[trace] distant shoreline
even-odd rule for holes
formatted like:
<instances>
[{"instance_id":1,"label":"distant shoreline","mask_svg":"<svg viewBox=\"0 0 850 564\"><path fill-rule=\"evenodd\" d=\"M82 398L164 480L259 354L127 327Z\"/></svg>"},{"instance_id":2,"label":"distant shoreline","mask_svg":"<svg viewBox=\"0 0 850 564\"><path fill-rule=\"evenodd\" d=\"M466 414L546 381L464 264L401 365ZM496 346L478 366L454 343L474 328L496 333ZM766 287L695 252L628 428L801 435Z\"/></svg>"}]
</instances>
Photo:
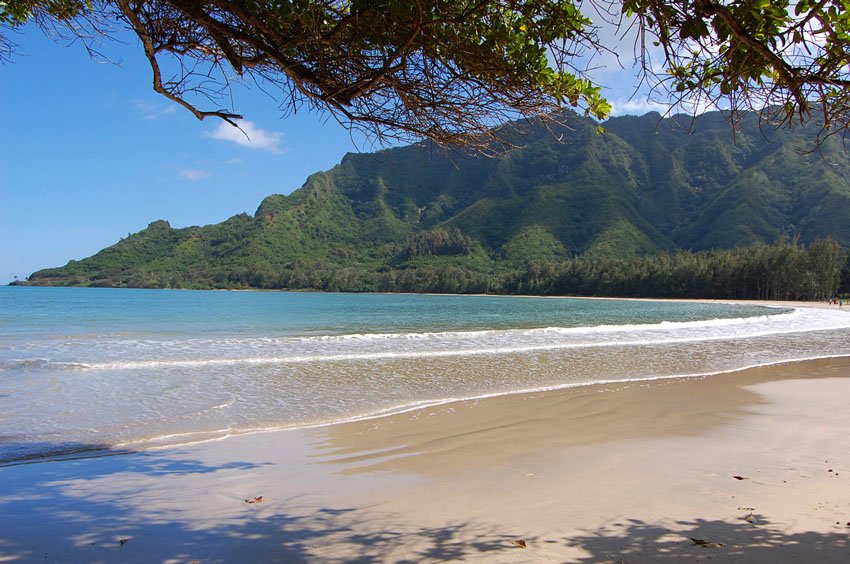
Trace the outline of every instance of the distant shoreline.
<instances>
[{"instance_id":1,"label":"distant shoreline","mask_svg":"<svg viewBox=\"0 0 850 564\"><path fill-rule=\"evenodd\" d=\"M605 300L656 302L705 303L748 305L759 305L783 307L809 307L829 309L840 307L836 304L830 304L822 300L803 301L799 300L767 300L720 298L699 298L604 296L518 294L478 293L397 292L331 292L319 290L305 289L224 288L208 289L176 288L143 288L76 286L59 286L16 284L6 284L9 287L52 288L64 288L106 290L194 291L203 292L220 292L301 293L370 295L389 295L475 297L533 298L554 299ZM850 311L850 304L846 304L848 311Z\"/></svg>"}]
</instances>

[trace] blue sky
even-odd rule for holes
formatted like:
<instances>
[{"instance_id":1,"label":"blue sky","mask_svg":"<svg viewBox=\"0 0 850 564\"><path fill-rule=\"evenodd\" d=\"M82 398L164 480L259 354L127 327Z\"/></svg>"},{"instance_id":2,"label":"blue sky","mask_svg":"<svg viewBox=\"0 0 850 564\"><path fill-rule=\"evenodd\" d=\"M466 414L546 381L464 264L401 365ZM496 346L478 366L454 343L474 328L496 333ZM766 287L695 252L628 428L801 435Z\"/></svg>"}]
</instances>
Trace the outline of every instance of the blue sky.
<instances>
[{"instance_id":1,"label":"blue sky","mask_svg":"<svg viewBox=\"0 0 850 564\"><path fill-rule=\"evenodd\" d=\"M346 152L369 151L374 148L362 139L356 145L347 131L324 116L304 111L284 119L276 103L263 93L236 86L233 92L236 109L249 121L243 126L251 135L252 143L217 119L197 120L187 111L152 91L149 66L136 42L106 44L103 52L119 64L91 59L81 44L55 43L36 28L29 27L13 37L19 48L10 62L0 63L0 103L4 118L0 138L0 285L39 269L63 265L71 259L82 259L161 218L178 227L216 223L241 212L253 213L264 197L275 192L287 194L302 185L309 174L335 166ZM615 105L615 114L644 112L650 107L640 98L625 102L633 93L633 70L620 71L609 57L597 78L610 87L604 92Z\"/></svg>"}]
</instances>

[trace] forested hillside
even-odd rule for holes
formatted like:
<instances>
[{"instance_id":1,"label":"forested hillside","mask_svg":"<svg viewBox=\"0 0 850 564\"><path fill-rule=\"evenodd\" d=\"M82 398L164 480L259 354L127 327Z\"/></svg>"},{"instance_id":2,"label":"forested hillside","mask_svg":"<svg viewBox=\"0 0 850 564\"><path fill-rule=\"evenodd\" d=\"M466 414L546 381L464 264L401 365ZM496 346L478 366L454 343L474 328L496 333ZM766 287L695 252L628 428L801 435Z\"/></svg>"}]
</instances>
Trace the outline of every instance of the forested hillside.
<instances>
[{"instance_id":1,"label":"forested hillside","mask_svg":"<svg viewBox=\"0 0 850 564\"><path fill-rule=\"evenodd\" d=\"M850 247L850 160L837 139L829 139L818 151L810 152L812 135L804 129L773 131L759 129L755 116L746 116L735 137L723 115L711 113L696 118L679 117L663 120L658 114L610 119L600 135L594 121L570 114L563 130L532 129L516 140L522 147L499 159L442 153L427 143L368 154L347 154L335 168L310 176L302 187L289 195L267 196L252 216L242 214L216 225L175 229L162 220L89 258L32 274L27 284L153 287L318 289L336 291L420 291L558 293L613 295L736 297L825 297L834 292L847 257L840 249Z\"/></svg>"}]
</instances>

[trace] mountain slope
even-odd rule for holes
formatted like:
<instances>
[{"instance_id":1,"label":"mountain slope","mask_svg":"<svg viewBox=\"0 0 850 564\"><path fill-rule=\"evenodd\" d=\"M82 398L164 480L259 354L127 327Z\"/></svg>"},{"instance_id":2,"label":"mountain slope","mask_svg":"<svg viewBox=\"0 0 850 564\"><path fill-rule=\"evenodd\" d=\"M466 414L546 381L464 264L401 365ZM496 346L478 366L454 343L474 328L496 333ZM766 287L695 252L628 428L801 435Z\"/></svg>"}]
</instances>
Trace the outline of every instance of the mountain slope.
<instances>
[{"instance_id":1,"label":"mountain slope","mask_svg":"<svg viewBox=\"0 0 850 564\"><path fill-rule=\"evenodd\" d=\"M335 168L311 175L302 187L287 196L276 194L265 198L253 216L242 214L216 225L174 229L161 220L89 258L32 274L28 283L120 286L352 288L368 277L367 288L380 289L382 279L395 288L400 277L443 277L449 286L455 269L482 280L496 273L535 263L557 262L573 256L627 257L677 249L725 249L797 236L804 244L827 235L850 247L850 162L837 140L829 140L819 153L803 153L812 135L806 130L768 132L759 129L755 116L746 116L735 138L722 115L713 112L696 118L678 116L664 120L657 114L614 118L605 123L606 133L598 135L596 122L570 114L563 129L532 128L520 140L524 147L498 159L442 153L426 143L368 154L347 154Z\"/></svg>"}]
</instances>

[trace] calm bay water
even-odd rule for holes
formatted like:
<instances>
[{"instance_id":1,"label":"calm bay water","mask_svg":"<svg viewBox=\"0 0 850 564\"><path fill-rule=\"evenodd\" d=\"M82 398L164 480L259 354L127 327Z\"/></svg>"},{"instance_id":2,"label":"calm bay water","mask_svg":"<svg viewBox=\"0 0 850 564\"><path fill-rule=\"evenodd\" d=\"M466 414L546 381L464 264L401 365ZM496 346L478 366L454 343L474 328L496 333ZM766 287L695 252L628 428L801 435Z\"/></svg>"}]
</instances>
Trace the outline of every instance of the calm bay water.
<instances>
[{"instance_id":1,"label":"calm bay water","mask_svg":"<svg viewBox=\"0 0 850 564\"><path fill-rule=\"evenodd\" d=\"M406 410L457 399L613 381L704 374L790 360L850 354L847 338L850 312L718 304L461 296L176 291L1 287L0 292L0 464L45 456L110 448L142 448L216 438L257 430L324 424Z\"/></svg>"}]
</instances>

